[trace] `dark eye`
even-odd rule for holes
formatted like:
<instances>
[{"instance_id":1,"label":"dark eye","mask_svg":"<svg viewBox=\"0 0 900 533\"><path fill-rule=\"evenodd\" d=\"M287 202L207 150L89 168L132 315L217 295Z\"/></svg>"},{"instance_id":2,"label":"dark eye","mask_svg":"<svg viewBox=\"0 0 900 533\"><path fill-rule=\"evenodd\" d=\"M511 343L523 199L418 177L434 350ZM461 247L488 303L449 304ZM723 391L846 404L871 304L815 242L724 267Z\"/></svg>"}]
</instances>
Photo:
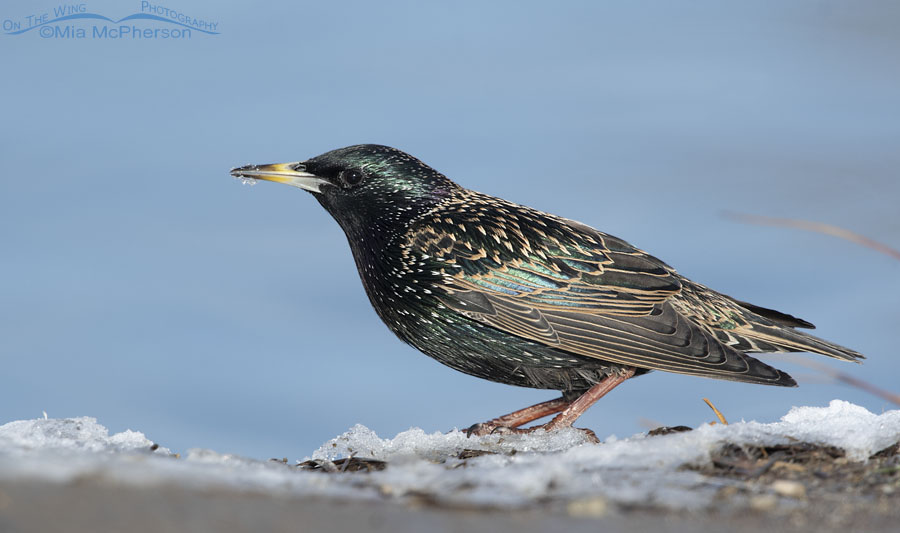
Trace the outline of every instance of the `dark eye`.
<instances>
[{"instance_id":1,"label":"dark eye","mask_svg":"<svg viewBox=\"0 0 900 533\"><path fill-rule=\"evenodd\" d=\"M345 170L340 172L340 178L345 187L353 187L357 185L362 182L364 178L364 174L357 170Z\"/></svg>"}]
</instances>

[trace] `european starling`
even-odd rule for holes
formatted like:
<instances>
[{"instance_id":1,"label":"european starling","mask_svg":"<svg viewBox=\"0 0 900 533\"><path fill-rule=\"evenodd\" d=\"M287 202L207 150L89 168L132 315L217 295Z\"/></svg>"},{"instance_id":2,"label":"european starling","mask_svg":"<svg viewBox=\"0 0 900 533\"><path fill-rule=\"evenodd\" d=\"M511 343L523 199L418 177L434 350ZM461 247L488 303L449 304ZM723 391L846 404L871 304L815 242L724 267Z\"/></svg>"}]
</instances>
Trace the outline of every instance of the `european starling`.
<instances>
[{"instance_id":1,"label":"european starling","mask_svg":"<svg viewBox=\"0 0 900 533\"><path fill-rule=\"evenodd\" d=\"M735 299L688 280L664 262L618 238L585 225L461 187L417 159L397 149L378 145L357 145L335 150L302 162L245 166L231 170L233 176L285 183L309 191L343 228L369 300L384 323L401 339L449 367L487 380L520 386L561 391L563 396L471 427L470 434L565 428L603 395L628 378L656 370L766 385L797 386L790 376L747 355L752 353L812 352L847 361L862 359L862 354L794 329L814 327L803 319ZM548 424L517 430L533 420L559 412Z\"/></svg>"}]
</instances>

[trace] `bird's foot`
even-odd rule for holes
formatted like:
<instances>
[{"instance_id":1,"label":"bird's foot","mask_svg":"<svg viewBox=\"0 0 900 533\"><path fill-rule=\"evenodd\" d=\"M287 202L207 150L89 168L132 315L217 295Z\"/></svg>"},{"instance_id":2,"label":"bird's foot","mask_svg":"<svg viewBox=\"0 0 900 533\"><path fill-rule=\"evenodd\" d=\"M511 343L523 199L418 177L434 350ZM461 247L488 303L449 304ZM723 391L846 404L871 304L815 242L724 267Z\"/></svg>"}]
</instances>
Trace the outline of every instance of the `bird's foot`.
<instances>
[{"instance_id":1,"label":"bird's foot","mask_svg":"<svg viewBox=\"0 0 900 533\"><path fill-rule=\"evenodd\" d=\"M477 423L471 426L466 430L467 437L476 436L497 435L528 434L540 429L548 431L553 431L561 428L553 426L551 422L543 425L539 425L526 428L517 428L496 424L492 422ZM599 444L600 440L592 430L585 428L574 428L584 434L591 443Z\"/></svg>"},{"instance_id":2,"label":"bird's foot","mask_svg":"<svg viewBox=\"0 0 900 533\"><path fill-rule=\"evenodd\" d=\"M478 436L484 436L496 433L507 433L515 430L513 428L497 424L490 421L488 422L478 423L474 424L467 429L466 432L467 437Z\"/></svg>"}]
</instances>

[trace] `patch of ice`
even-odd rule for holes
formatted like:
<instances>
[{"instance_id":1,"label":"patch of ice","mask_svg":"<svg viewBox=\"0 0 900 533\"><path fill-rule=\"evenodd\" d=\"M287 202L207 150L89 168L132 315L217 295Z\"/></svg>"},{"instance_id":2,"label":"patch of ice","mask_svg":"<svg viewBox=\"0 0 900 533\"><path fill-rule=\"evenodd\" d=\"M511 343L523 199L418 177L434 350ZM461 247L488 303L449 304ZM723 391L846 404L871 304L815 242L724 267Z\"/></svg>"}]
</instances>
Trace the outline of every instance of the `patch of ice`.
<instances>
[{"instance_id":1,"label":"patch of ice","mask_svg":"<svg viewBox=\"0 0 900 533\"><path fill-rule=\"evenodd\" d=\"M540 430L534 433L525 435L496 435L468 438L464 431L456 430L446 433L437 432L429 434L418 428L412 428L399 434L394 439L381 439L371 430L363 425L357 424L347 432L325 443L312 454L312 459L328 460L355 455L392 462L422 459L429 461L442 461L448 457L455 456L464 450L473 450L504 454L519 452L557 452L585 444L589 442L584 433L572 428L549 433Z\"/></svg>"},{"instance_id":2,"label":"patch of ice","mask_svg":"<svg viewBox=\"0 0 900 533\"><path fill-rule=\"evenodd\" d=\"M41 419L10 422L0 426L0 454L24 454L31 450L39 450L101 452L149 451L153 443L141 433L129 430L110 436L107 428L99 424L95 418L83 417L68 419L50 419L45 417ZM159 449L159 453L169 453L164 449Z\"/></svg>"},{"instance_id":3,"label":"patch of ice","mask_svg":"<svg viewBox=\"0 0 900 533\"><path fill-rule=\"evenodd\" d=\"M896 410L877 415L861 407L845 401L832 400L827 408L807 407L794 407L781 419L780 430L802 441L834 446L845 450L849 458L860 461L892 445L900 440L900 411Z\"/></svg>"},{"instance_id":4,"label":"patch of ice","mask_svg":"<svg viewBox=\"0 0 900 533\"><path fill-rule=\"evenodd\" d=\"M625 439L610 438L601 445L589 444L578 430L523 435L495 435L467 438L463 432L427 433L415 427L386 440L361 424L329 441L311 455L321 462L354 456L388 461L387 470L368 473L334 474L303 470L277 462L261 461L204 450L190 450L184 459L172 458L165 449L150 454L151 441L142 434L128 431L112 435L93 418L35 420L12 422L0 427L0 478L27 477L65 481L86 474L134 485L174 483L196 487L227 486L239 489L299 495L364 499L391 498L426 495L444 503L519 507L547 501L576 502L596 497L612 503L650 505L683 509L710 507L719 488L742 482L708 477L682 467L707 465L713 452L724 443L769 445L803 441L842 448L850 459L862 460L900 440L900 410L876 415L856 405L836 400L825 407L796 407L775 423L741 422L726 426L703 425L691 432L652 437L641 434ZM471 450L491 452L477 457Z\"/></svg>"}]
</instances>

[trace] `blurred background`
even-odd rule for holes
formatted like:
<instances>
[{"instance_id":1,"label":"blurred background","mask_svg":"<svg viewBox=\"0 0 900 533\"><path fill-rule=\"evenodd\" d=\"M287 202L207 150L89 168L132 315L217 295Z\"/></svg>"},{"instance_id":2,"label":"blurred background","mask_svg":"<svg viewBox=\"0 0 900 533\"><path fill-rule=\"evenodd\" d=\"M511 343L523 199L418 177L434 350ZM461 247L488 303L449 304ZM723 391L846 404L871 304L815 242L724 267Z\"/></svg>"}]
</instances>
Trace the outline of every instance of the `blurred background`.
<instances>
[{"instance_id":1,"label":"blurred background","mask_svg":"<svg viewBox=\"0 0 900 533\"><path fill-rule=\"evenodd\" d=\"M434 432L463 427L555 396L555 392L513 388L456 373L400 342L381 324L365 297L341 229L311 197L303 191L268 183L245 187L227 173L235 165L299 160L357 142L387 144L411 153L465 186L590 224L655 254L691 278L727 294L802 317L818 325L816 334L867 354L864 366L816 360L897 393L900 262L842 239L790 229L743 224L722 216L727 211L814 220L844 227L900 248L900 4L886 1L710 2L457 2L441 6L410 2L273 2L261 7L189 0L164 6L217 24L216 35L193 31L190 39L44 39L38 31L1 35L0 205L0 422L41 417L95 416L113 432L132 428L175 450L203 447L255 457L301 457L358 422L388 437L415 425ZM799 378L800 389L783 389L656 373L632 381L600 402L579 422L602 436L627 436L658 424L695 426L715 418L700 398L709 397L730 420L775 421L794 405L822 405L839 397L877 412L896 407L866 392L835 383L824 374L774 356L765 358ZM86 3L87 11L118 19L141 11L141 3L106 0ZM17 21L55 8L36 1L4 1L0 19ZM168 24L136 21L140 27L163 28Z\"/></svg>"}]
</instances>

